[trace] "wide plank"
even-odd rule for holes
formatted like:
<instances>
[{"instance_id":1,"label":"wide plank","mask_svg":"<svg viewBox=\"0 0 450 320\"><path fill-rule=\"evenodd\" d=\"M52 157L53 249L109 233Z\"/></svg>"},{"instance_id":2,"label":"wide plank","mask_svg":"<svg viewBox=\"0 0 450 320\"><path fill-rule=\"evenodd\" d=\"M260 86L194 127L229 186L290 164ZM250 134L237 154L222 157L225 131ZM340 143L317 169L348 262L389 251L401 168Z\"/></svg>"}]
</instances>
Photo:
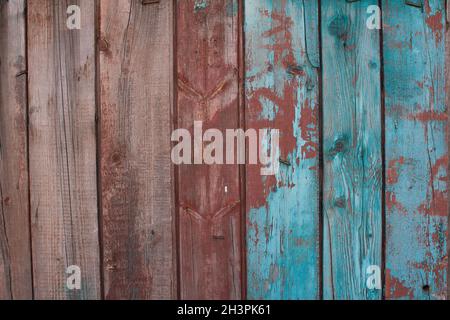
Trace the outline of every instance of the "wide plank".
<instances>
[{"instance_id":1,"label":"wide plank","mask_svg":"<svg viewBox=\"0 0 450 320\"><path fill-rule=\"evenodd\" d=\"M100 287L96 162L95 88L95 3L90 0L34 0L28 2L28 71L29 103L28 113L29 121L29 163L30 187L34 293L36 299L97 299L101 296ZM69 16L66 11L69 5L77 5L81 10L81 29L68 30L66 21ZM81 290L70 289L66 282L70 274L66 274L66 269L70 266L78 266L81 271Z\"/></svg>"},{"instance_id":2,"label":"wide plank","mask_svg":"<svg viewBox=\"0 0 450 320\"><path fill-rule=\"evenodd\" d=\"M0 300L7 299L32 299L32 279L29 222L27 136L26 118L27 98L26 79L25 0L2 1L0 3Z\"/></svg>"},{"instance_id":3,"label":"wide plank","mask_svg":"<svg viewBox=\"0 0 450 320\"><path fill-rule=\"evenodd\" d=\"M261 157L258 165L247 165L246 181L247 237L247 294L249 299L320 299L319 190L319 69L320 62L319 47L318 1L272 0L245 0L245 102L246 129L260 130L265 129L279 130L279 148L275 144L272 151L269 142L259 141L260 153L267 154L274 150L273 166L279 168L272 175L262 176Z\"/></svg>"},{"instance_id":4,"label":"wide plank","mask_svg":"<svg viewBox=\"0 0 450 320\"><path fill-rule=\"evenodd\" d=\"M380 58L380 30L366 28L366 22L368 18L367 9L370 5L378 5L378 1L370 0L351 2L343 0L322 0L321 4L322 46L323 70L322 76L323 92L323 154L324 160L323 195L323 299L380 299L383 291L377 287L369 288L367 284L368 277L373 274L371 270L382 270L382 146ZM381 276L380 271L375 275Z\"/></svg>"},{"instance_id":5,"label":"wide plank","mask_svg":"<svg viewBox=\"0 0 450 320\"><path fill-rule=\"evenodd\" d=\"M386 209L386 299L447 299L447 273L448 263L447 246L448 212L448 107L445 103L447 93L445 89L445 0L424 0L422 8L394 0L383 0L383 21L385 93L386 153L386 191L385 195Z\"/></svg>"},{"instance_id":6,"label":"wide plank","mask_svg":"<svg viewBox=\"0 0 450 320\"><path fill-rule=\"evenodd\" d=\"M239 299L241 295L241 245L242 239L241 226L241 196L239 166L218 164L182 164L177 168L179 249L180 275L180 299ZM185 0L177 2L177 10L176 14L177 28L176 32L177 46L176 66L177 70L177 127L188 130L193 135L195 121L202 122L203 131L213 128L219 130L225 138L225 130L239 128L240 124L239 83L239 37L240 27L239 12L240 8L238 0ZM192 156L202 158L202 150ZM203 142L203 147L209 144ZM202 146L201 142L196 145Z\"/></svg>"},{"instance_id":7,"label":"wide plank","mask_svg":"<svg viewBox=\"0 0 450 320\"><path fill-rule=\"evenodd\" d=\"M100 103L101 107L100 120L101 194L104 286L106 299L167 299L176 298L176 264L174 242L173 196L172 185L173 177L170 150L173 74L172 59L173 5L171 0L166 0L145 4L140 0L100 0L99 71Z\"/></svg>"}]
</instances>

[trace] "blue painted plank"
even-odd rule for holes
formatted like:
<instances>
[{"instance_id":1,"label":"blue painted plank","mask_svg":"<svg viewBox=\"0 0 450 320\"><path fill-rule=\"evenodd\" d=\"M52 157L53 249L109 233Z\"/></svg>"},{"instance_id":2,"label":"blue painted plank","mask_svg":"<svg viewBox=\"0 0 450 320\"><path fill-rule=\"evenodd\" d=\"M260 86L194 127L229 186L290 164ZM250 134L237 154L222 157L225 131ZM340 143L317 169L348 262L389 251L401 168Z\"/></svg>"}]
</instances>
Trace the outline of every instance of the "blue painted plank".
<instances>
[{"instance_id":1,"label":"blue painted plank","mask_svg":"<svg viewBox=\"0 0 450 320\"><path fill-rule=\"evenodd\" d=\"M318 138L318 71L313 64L318 65L318 25L310 22L318 20L317 1L310 1L306 7L304 1L290 0L277 1L267 0L246 0L245 11L246 117L246 129L280 129L279 172L272 176L261 176L259 165L247 165L247 233L248 299L319 299L319 211ZM264 152L268 152L268 146L263 145ZM305 15L312 19L307 22Z\"/></svg>"},{"instance_id":2,"label":"blue painted plank","mask_svg":"<svg viewBox=\"0 0 450 320\"><path fill-rule=\"evenodd\" d=\"M324 157L323 204L324 214L323 237L323 293L325 299L381 299L381 289L368 288L367 283L368 277L367 268L371 266L381 267L382 233L382 205L381 196L382 176L380 66L379 31L366 28L368 6L378 4L373 0L368 0L349 3L343 0L322 0L321 4L323 72L323 147Z\"/></svg>"},{"instance_id":3,"label":"blue painted plank","mask_svg":"<svg viewBox=\"0 0 450 320\"><path fill-rule=\"evenodd\" d=\"M447 230L448 200L447 191L448 151L447 142L448 120L445 100L445 0L426 0L422 9L397 0L383 0L384 32L384 61L386 108L386 254L386 298L391 299L445 299L447 295Z\"/></svg>"}]
</instances>

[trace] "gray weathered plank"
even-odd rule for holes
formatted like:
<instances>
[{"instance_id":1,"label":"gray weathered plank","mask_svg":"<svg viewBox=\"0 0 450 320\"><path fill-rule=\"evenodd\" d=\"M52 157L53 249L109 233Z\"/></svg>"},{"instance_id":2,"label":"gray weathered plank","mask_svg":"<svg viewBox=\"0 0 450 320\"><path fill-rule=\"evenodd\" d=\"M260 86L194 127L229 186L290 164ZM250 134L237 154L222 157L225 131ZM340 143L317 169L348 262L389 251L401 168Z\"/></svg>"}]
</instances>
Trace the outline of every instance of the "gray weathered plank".
<instances>
[{"instance_id":1,"label":"gray weathered plank","mask_svg":"<svg viewBox=\"0 0 450 320\"><path fill-rule=\"evenodd\" d=\"M95 299L100 297L100 279L97 210L95 110L95 2L88 0L67 1L41 0L28 1L29 105L29 139L30 185L34 287L35 299ZM66 267L77 264L81 269L81 290L68 290L66 283ZM69 30L66 25L68 5L80 5L82 25L80 30Z\"/></svg>"},{"instance_id":2,"label":"gray weathered plank","mask_svg":"<svg viewBox=\"0 0 450 320\"><path fill-rule=\"evenodd\" d=\"M26 62L24 0L14 0L8 1L0 0L0 7L0 299L30 299L32 295L31 264L28 205L28 182L26 112L26 72Z\"/></svg>"},{"instance_id":3,"label":"gray weathered plank","mask_svg":"<svg viewBox=\"0 0 450 320\"><path fill-rule=\"evenodd\" d=\"M172 171L170 148L172 89L172 59L173 5L171 0L165 0L145 5L139 0L101 0L100 5L100 32L99 47L100 51L101 155L101 181L104 257L105 297L109 299L165 299L174 298L176 294L176 268L173 244L174 228L173 218Z\"/></svg>"}]
</instances>

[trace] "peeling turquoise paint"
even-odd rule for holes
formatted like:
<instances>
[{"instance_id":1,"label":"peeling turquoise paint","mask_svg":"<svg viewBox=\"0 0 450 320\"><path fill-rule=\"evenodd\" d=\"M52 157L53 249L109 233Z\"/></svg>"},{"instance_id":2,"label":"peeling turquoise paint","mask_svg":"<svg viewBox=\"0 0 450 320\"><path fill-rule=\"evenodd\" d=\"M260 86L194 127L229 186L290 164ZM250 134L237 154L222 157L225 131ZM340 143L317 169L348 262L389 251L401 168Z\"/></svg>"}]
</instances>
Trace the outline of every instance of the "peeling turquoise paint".
<instances>
[{"instance_id":1,"label":"peeling turquoise paint","mask_svg":"<svg viewBox=\"0 0 450 320\"><path fill-rule=\"evenodd\" d=\"M391 299L445 299L447 287L447 235L448 193L447 177L448 159L447 134L448 128L445 101L445 0L425 0L423 8L407 5L403 1L383 0L384 34L384 57L386 109L386 232L386 298Z\"/></svg>"},{"instance_id":2,"label":"peeling turquoise paint","mask_svg":"<svg viewBox=\"0 0 450 320\"><path fill-rule=\"evenodd\" d=\"M381 299L381 288L368 288L367 279L371 274L367 272L369 266L376 266L382 269L382 181L381 100L379 31L366 29L367 8L371 5L377 4L377 0L367 0L352 2L341 0L321 0L322 21L323 97L323 148L324 156L323 199L324 222L323 235L323 291L324 299Z\"/></svg>"},{"instance_id":3,"label":"peeling turquoise paint","mask_svg":"<svg viewBox=\"0 0 450 320\"><path fill-rule=\"evenodd\" d=\"M319 299L319 259L318 170L318 156L305 157L305 149L309 143L318 143L318 135L313 135L309 141L304 140L304 130L314 130L317 125L305 124L305 109L309 108L313 114L318 109L318 79L317 70L309 63L306 52L304 9L303 1L294 1L246 0L245 5L246 61L247 68L246 81L246 97L250 100L262 89L267 89L281 100L287 96L286 91L287 86L295 88L293 94L296 98L296 103L292 104L279 102L262 95L259 99L262 110L256 115L255 104L250 103L246 112L251 119L247 124L248 129L255 124L280 130L282 138L291 133L295 143L291 150L286 150L287 146L281 146L281 156L285 158L272 186L268 186L270 178L254 176L262 181L263 189L252 190L254 181L248 182L248 192L259 193L265 203L259 206L248 208L248 232L247 236L248 258L248 299ZM291 48L278 49L281 44L276 41L276 37L283 38L287 32L292 34ZM289 66L282 64L290 53L295 59L295 70L289 70ZM317 15L317 7L311 6L308 15ZM316 42L318 38L317 29L308 29L309 33L316 34ZM291 111L293 116L286 121L286 114ZM311 35L310 42L315 38ZM312 43L311 48L317 47Z\"/></svg>"}]
</instances>

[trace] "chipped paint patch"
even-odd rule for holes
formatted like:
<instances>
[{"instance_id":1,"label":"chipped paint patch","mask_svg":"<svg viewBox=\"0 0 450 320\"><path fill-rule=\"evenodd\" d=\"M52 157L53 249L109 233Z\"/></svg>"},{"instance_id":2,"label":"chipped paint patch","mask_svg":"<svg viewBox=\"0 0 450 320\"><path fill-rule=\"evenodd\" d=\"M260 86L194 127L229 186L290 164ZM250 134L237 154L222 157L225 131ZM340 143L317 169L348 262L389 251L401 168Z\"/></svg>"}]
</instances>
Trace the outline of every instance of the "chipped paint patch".
<instances>
[{"instance_id":1,"label":"chipped paint patch","mask_svg":"<svg viewBox=\"0 0 450 320\"><path fill-rule=\"evenodd\" d=\"M208 6L208 0L197 0L194 5L194 12L199 12L197 11L205 10Z\"/></svg>"}]
</instances>

